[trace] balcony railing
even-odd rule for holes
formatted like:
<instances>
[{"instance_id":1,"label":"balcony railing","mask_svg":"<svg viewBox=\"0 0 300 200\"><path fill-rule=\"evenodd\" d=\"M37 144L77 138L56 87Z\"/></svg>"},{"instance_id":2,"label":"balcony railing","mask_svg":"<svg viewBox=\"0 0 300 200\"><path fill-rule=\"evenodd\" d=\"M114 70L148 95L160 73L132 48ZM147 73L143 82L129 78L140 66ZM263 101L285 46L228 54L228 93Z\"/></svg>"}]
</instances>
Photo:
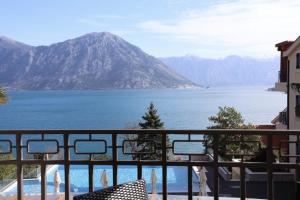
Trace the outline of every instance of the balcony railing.
<instances>
[{"instance_id":1,"label":"balcony railing","mask_svg":"<svg viewBox=\"0 0 300 200\"><path fill-rule=\"evenodd\" d=\"M274 191L275 173L278 169L287 169L287 173L294 171L299 171L298 154L291 152L286 152L273 146L272 137L278 135L289 135L295 139L281 142L295 145L299 144L300 131L250 130L32 130L7 130L0 130L0 167L7 167L2 169L15 171L15 177L11 177L9 182L3 180L1 195L6 199L14 194L17 200L26 199L34 199L32 195L28 197L25 190L31 191L33 186L25 181L25 176L28 176L27 172L33 173L37 179L33 179L38 185L39 192L37 196L41 199L51 199L51 192L48 187L53 187L47 177L54 166L59 166L63 169L61 191L61 199L71 199L75 195L82 192L79 187L72 183L74 178L81 179L80 183L87 184L82 186L87 188L87 192L91 192L97 189L99 180L95 175L98 167L107 167L111 172L111 185L116 185L121 182L121 176L126 180L130 179L129 174L130 168L136 173L133 179L139 179L149 177L145 171L145 167L156 168L161 179L160 188L157 192L164 200L168 199L168 195L178 195L190 200L199 195L199 191L195 185L195 167L205 166L212 175L206 176L210 188L209 195L218 200L222 195L223 182L219 174L221 169L226 169L232 173L231 179L235 177L234 173L238 168L239 190L238 195L241 200L252 196L247 190L249 179L246 175L249 168L254 169L265 169L265 181L266 185L265 198L274 199L279 191ZM267 137L265 147L258 145L256 151L264 147L266 151L266 160L253 162L250 158L255 154L246 151L244 147L261 141L248 141L243 138L251 135ZM228 150L226 155L236 159L223 159L224 155L220 155L220 148L226 148L231 145L238 148ZM221 139L228 135L237 136L235 141L227 141L225 147L220 146ZM178 167L184 169L185 173L179 177L175 177L177 168L172 171L170 167ZM153 134L157 136L155 141L150 137L146 140L142 141L137 137L145 134L149 135ZM180 182L182 187L171 189L173 183L169 183L171 178ZM297 189L292 194L287 191L281 191L286 195L296 196ZM210 148L207 144L207 136L213 139ZM15 193L7 196L6 191L15 191ZM80 176L81 170L85 170L85 176ZM142 146L146 146L148 147L138 150ZM76 167L83 166L79 171ZM276 160L273 154L277 155ZM8 179L6 176L1 179ZM187 183L185 189L185 180Z\"/></svg>"}]
</instances>

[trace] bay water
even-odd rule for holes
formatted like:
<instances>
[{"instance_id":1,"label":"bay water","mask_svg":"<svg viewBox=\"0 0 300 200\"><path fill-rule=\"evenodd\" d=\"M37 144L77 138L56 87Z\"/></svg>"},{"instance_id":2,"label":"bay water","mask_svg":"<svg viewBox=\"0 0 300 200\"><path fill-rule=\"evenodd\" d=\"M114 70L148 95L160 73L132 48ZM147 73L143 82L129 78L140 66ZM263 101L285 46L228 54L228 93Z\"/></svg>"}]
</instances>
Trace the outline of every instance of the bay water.
<instances>
[{"instance_id":1,"label":"bay water","mask_svg":"<svg viewBox=\"0 0 300 200\"><path fill-rule=\"evenodd\" d=\"M154 103L163 122L165 122L165 127L169 129L204 129L210 125L208 117L217 113L219 106L233 106L241 113L247 122L255 124L270 124L271 120L281 111L286 107L286 94L278 92L271 92L267 91L268 86L257 86L253 87L214 87L206 89L177 89L155 90L121 90L81 91L8 91L9 100L8 104L0 106L0 129L105 129L124 128L134 126L140 121L151 101Z\"/></svg>"}]
</instances>

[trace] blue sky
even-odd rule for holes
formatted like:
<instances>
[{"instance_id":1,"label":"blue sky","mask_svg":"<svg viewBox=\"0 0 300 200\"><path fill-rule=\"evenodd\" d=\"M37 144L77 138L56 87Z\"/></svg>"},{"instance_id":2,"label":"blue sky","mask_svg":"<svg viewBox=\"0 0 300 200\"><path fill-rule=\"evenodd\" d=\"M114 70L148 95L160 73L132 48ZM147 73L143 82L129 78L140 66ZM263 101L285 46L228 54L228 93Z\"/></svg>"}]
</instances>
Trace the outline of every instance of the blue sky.
<instances>
[{"instance_id":1,"label":"blue sky","mask_svg":"<svg viewBox=\"0 0 300 200\"><path fill-rule=\"evenodd\" d=\"M296 39L300 34L299 24L300 20L300 1L296 0L178 0L76 0L18 0L1 0L0 5L0 34L31 45L45 45L66 40L91 32L109 31L142 48L146 52L157 57L174 56L182 56L189 54L205 57L217 58L234 55L257 57L270 57L278 55L273 45L277 42Z\"/></svg>"}]
</instances>

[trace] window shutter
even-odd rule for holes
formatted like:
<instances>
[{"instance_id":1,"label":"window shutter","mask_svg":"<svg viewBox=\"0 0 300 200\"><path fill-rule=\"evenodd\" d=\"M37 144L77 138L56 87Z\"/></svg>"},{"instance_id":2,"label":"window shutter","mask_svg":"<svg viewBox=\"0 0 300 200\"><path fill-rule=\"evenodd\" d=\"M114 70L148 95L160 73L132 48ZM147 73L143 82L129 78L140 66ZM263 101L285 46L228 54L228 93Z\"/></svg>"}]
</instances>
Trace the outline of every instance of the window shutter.
<instances>
[{"instance_id":1,"label":"window shutter","mask_svg":"<svg viewBox=\"0 0 300 200\"><path fill-rule=\"evenodd\" d=\"M296 105L299 106L300 106L300 95L296 95Z\"/></svg>"},{"instance_id":2,"label":"window shutter","mask_svg":"<svg viewBox=\"0 0 300 200\"><path fill-rule=\"evenodd\" d=\"M300 53L298 53L297 56L296 64L296 68L300 68Z\"/></svg>"}]
</instances>

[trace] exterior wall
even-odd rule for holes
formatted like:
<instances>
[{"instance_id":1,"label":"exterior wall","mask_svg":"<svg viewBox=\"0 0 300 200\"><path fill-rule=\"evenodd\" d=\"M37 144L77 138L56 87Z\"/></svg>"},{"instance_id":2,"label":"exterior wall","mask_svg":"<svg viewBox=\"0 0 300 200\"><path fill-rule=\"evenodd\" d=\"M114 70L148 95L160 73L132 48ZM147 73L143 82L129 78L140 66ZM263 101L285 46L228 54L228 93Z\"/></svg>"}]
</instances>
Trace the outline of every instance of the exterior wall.
<instances>
[{"instance_id":1,"label":"exterior wall","mask_svg":"<svg viewBox=\"0 0 300 200\"><path fill-rule=\"evenodd\" d=\"M287 83L285 82L277 82L276 81L274 90L276 91L283 92L287 92Z\"/></svg>"},{"instance_id":2,"label":"exterior wall","mask_svg":"<svg viewBox=\"0 0 300 200\"><path fill-rule=\"evenodd\" d=\"M276 123L275 126L276 124L276 129L281 130L286 130L287 128L287 126L281 123Z\"/></svg>"},{"instance_id":3,"label":"exterior wall","mask_svg":"<svg viewBox=\"0 0 300 200\"><path fill-rule=\"evenodd\" d=\"M287 58L282 56L282 52L281 55L281 65L279 75L279 82L287 82L287 74L288 68L287 70L288 64L288 60Z\"/></svg>"},{"instance_id":4,"label":"exterior wall","mask_svg":"<svg viewBox=\"0 0 300 200\"><path fill-rule=\"evenodd\" d=\"M300 83L300 69L296 69L297 59L297 53L300 53L300 45L298 45L298 47L288 56L289 64L289 78L290 86L289 84L290 89L289 96L289 129L294 130L300 129L300 118L295 116L296 97L296 95L300 95L297 91L293 90L290 85L293 83Z\"/></svg>"},{"instance_id":5,"label":"exterior wall","mask_svg":"<svg viewBox=\"0 0 300 200\"><path fill-rule=\"evenodd\" d=\"M300 83L300 69L296 69L297 61L297 53L300 53L300 46L299 44L292 53L288 56L289 66L289 103L288 101L289 109L289 129L292 130L300 130L300 118L295 116L296 96L296 95L300 95L297 91L291 88L291 84L294 83ZM289 146L289 154L292 155L296 155L297 153L296 154L297 149L295 143L290 143ZM289 141L297 141L297 137L295 136L289 136ZM291 163L295 163L296 159L292 157L290 160Z\"/></svg>"},{"instance_id":6,"label":"exterior wall","mask_svg":"<svg viewBox=\"0 0 300 200\"><path fill-rule=\"evenodd\" d=\"M280 70L278 75L278 80L275 84L275 86L274 90L276 91L287 92L287 84L286 84L288 77L287 78L288 68L288 58L283 56L283 52L287 50L294 42L295 41L285 41L280 43L279 43L274 46L276 46L278 51L280 51Z\"/></svg>"}]
</instances>

